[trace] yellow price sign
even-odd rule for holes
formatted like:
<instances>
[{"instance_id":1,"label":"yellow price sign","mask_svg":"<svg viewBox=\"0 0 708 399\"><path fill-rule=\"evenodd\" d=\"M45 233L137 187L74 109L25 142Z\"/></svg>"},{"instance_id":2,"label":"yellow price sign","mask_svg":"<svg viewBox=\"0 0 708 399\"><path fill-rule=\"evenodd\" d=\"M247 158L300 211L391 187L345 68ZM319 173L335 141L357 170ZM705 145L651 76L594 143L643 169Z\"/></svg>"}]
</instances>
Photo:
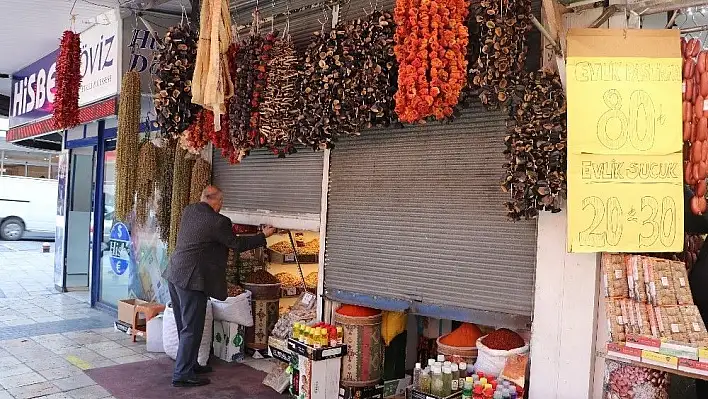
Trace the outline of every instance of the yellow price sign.
<instances>
[{"instance_id":1,"label":"yellow price sign","mask_svg":"<svg viewBox=\"0 0 708 399\"><path fill-rule=\"evenodd\" d=\"M675 52L668 42L679 46L679 37L675 32L654 38L659 49L666 48L667 57L660 52L654 57L641 56L628 48L647 40L649 35L634 32L625 38L623 31L603 32L599 39L594 32L570 30L568 38L568 58L566 71L568 108L568 243L570 252L680 252L683 248L683 202L681 64L680 52Z\"/></svg>"}]
</instances>

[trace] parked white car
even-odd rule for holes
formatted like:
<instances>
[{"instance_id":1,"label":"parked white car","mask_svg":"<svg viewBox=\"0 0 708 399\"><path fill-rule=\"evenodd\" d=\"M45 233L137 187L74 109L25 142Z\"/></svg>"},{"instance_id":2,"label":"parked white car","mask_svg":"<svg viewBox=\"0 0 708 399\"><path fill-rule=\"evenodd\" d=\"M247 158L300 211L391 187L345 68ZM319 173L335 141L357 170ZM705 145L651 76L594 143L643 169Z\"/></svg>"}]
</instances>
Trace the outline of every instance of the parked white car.
<instances>
[{"instance_id":1,"label":"parked white car","mask_svg":"<svg viewBox=\"0 0 708 399\"><path fill-rule=\"evenodd\" d=\"M56 227L58 186L57 180L10 176L0 176L0 239L13 241L21 239L26 232L36 233L54 236Z\"/></svg>"}]
</instances>

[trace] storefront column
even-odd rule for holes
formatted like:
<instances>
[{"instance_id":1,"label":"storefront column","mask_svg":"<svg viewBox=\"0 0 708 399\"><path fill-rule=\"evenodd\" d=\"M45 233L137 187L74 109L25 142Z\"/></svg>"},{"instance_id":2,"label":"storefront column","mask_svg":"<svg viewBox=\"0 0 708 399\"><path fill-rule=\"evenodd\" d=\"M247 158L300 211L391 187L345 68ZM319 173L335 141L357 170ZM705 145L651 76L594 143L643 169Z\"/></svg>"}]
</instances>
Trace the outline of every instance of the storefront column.
<instances>
[{"instance_id":1,"label":"storefront column","mask_svg":"<svg viewBox=\"0 0 708 399\"><path fill-rule=\"evenodd\" d=\"M599 263L599 256L595 254L574 254L566 252L567 234L567 212L554 214L542 212L538 220L537 258L534 303L534 313L531 342L530 399L585 399L590 397L594 370L594 360Z\"/></svg>"}]
</instances>

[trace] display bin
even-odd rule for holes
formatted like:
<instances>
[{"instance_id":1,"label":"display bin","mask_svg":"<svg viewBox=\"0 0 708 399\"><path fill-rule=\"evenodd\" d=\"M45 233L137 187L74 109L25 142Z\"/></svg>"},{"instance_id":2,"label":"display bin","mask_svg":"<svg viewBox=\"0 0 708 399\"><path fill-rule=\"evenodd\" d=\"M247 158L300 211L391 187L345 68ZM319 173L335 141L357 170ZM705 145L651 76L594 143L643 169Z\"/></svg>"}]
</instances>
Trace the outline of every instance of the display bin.
<instances>
[{"instance_id":1,"label":"display bin","mask_svg":"<svg viewBox=\"0 0 708 399\"><path fill-rule=\"evenodd\" d=\"M251 307L254 320L254 326L246 328L246 344L249 349L258 351L267 349L268 338L276 323L279 317L280 284L260 284L244 283L243 287L252 293Z\"/></svg>"},{"instance_id":2,"label":"display bin","mask_svg":"<svg viewBox=\"0 0 708 399\"><path fill-rule=\"evenodd\" d=\"M271 336L268 340L268 346L270 351L270 355L274 358L280 360L284 362L291 362L294 355L294 353L290 350L288 348L287 340L281 339Z\"/></svg>"},{"instance_id":3,"label":"display bin","mask_svg":"<svg viewBox=\"0 0 708 399\"><path fill-rule=\"evenodd\" d=\"M319 348L317 349L290 338L288 341L288 349L294 353L305 357L312 360L323 360L333 358L344 357L347 353L347 345L341 345L333 347Z\"/></svg>"},{"instance_id":4,"label":"display bin","mask_svg":"<svg viewBox=\"0 0 708 399\"><path fill-rule=\"evenodd\" d=\"M269 261L276 264L284 264L297 263L295 258L295 254L291 253L289 254L285 254L277 252L271 249L268 249ZM298 259L300 264L314 264L319 263L319 254L306 255L304 254L298 254Z\"/></svg>"}]
</instances>

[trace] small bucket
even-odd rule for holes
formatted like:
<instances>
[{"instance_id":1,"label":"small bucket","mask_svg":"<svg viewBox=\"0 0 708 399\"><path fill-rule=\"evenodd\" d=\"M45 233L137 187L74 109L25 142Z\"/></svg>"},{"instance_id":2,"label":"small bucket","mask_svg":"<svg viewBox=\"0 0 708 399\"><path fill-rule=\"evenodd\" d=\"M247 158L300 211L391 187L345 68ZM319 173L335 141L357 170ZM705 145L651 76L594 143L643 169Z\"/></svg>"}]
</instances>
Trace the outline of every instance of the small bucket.
<instances>
[{"instance_id":1,"label":"small bucket","mask_svg":"<svg viewBox=\"0 0 708 399\"><path fill-rule=\"evenodd\" d=\"M384 346L382 335L382 314L366 317L345 316L335 312L334 319L335 325L343 327L343 343L348 346L347 354L342 361L341 385L347 387L366 387L378 384L382 377L383 353Z\"/></svg>"},{"instance_id":2,"label":"small bucket","mask_svg":"<svg viewBox=\"0 0 708 399\"><path fill-rule=\"evenodd\" d=\"M251 291L252 295L251 303L254 325L246 329L246 343L247 347L257 350L263 350L267 348L268 338L279 318L279 310L280 284L257 284L243 283L244 289Z\"/></svg>"},{"instance_id":3,"label":"small bucket","mask_svg":"<svg viewBox=\"0 0 708 399\"><path fill-rule=\"evenodd\" d=\"M439 337L437 340L437 353L440 355L444 355L447 361L456 362L464 362L468 364L474 364L477 358L478 354L478 349L475 347L455 347L443 344L440 341Z\"/></svg>"}]
</instances>

